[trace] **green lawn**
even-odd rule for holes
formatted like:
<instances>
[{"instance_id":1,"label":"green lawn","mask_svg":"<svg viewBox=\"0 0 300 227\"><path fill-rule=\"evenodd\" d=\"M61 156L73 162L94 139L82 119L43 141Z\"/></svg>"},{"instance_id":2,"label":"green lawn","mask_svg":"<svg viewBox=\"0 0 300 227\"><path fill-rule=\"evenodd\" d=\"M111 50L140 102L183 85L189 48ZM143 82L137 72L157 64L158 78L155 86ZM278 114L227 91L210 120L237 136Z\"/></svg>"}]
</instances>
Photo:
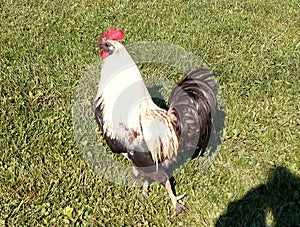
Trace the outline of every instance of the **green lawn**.
<instances>
[{"instance_id":1,"label":"green lawn","mask_svg":"<svg viewBox=\"0 0 300 227\"><path fill-rule=\"evenodd\" d=\"M300 111L299 107L300 95L300 5L298 0L253 0L245 1L223 0L200 0L196 1L170 0L145 3L141 1L66 1L2 1L0 16L1 29L0 48L0 100L1 104L0 171L0 226L82 226L86 225L113 226L226 226L295 226L300 223ZM226 104L226 129L221 150L211 167L205 171L199 171L199 159L191 162L175 173L176 191L187 194L182 201L190 210L174 219L170 219L171 203L164 188L156 184L152 185L148 198L143 197L139 188L118 185L103 179L89 167L75 141L72 123L72 107L79 82L89 68L100 57L96 47L99 34L109 27L118 27L125 31L124 45L142 41L160 41L178 45L202 58L211 69L219 73L218 81L222 90L222 97ZM145 76L160 75L158 70L153 66L145 71ZM160 67L165 74L171 69Z\"/></svg>"}]
</instances>

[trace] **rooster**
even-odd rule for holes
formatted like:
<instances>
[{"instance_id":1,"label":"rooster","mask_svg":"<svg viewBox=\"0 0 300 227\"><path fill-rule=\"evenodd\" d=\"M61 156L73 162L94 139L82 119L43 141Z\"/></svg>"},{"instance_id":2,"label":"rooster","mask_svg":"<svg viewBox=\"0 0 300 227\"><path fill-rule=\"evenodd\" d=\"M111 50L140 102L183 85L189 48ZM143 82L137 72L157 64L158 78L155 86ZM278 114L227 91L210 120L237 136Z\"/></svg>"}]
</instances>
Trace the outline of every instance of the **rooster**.
<instances>
[{"instance_id":1,"label":"rooster","mask_svg":"<svg viewBox=\"0 0 300 227\"><path fill-rule=\"evenodd\" d=\"M207 145L213 130L213 120L217 107L218 84L213 80L215 74L206 68L202 68L188 73L171 93L168 102L167 109L161 108L155 104L148 91L138 68L124 46L118 41L124 38L124 31L111 29L99 36L98 44L102 61L101 76L96 97L94 101L94 113L97 124L112 152L122 154L132 162L134 175L143 178L142 194L147 195L148 189L151 182L159 182L165 187L170 197L174 211L172 218L188 209L178 201L185 195L176 196L171 188L170 178L174 169L183 164L191 157L197 157L202 154Z\"/></svg>"}]
</instances>

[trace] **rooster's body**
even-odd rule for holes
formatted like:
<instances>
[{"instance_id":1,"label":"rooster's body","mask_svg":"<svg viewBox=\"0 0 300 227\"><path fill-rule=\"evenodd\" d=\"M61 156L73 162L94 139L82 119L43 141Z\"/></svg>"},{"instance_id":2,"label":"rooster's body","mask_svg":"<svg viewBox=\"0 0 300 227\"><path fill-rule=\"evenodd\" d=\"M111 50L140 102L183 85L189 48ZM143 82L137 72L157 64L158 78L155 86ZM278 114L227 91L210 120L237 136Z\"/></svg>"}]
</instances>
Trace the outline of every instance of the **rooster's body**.
<instances>
[{"instance_id":1,"label":"rooster's body","mask_svg":"<svg viewBox=\"0 0 300 227\"><path fill-rule=\"evenodd\" d=\"M174 210L173 216L187 209L177 201L184 196L176 197L172 191L169 179L174 168L183 163L189 158L196 154L200 154L205 149L210 137L212 126L213 117L217 106L216 97L218 90L217 84L212 80L207 79L214 75L207 69L200 69L188 74L171 93L168 104L168 110L158 107L153 101L145 85L142 77L136 65L124 46L117 41L123 37L122 30L110 31L99 37L99 44L102 50L101 57L103 61L99 86L94 105L95 119L113 153L121 153L133 162L134 175L144 178L143 194L147 193L149 184L153 181L161 182L166 188L172 201Z\"/></svg>"}]
</instances>

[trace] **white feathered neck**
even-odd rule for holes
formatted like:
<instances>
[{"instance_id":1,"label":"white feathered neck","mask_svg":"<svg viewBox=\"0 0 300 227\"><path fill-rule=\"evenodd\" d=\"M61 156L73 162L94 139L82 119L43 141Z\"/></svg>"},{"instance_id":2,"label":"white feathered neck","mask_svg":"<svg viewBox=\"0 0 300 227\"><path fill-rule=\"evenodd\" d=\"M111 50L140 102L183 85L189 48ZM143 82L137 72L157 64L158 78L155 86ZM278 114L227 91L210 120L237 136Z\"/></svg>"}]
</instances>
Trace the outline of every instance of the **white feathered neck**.
<instances>
[{"instance_id":1,"label":"white feathered neck","mask_svg":"<svg viewBox=\"0 0 300 227\"><path fill-rule=\"evenodd\" d=\"M114 53L104 59L101 72L101 76L96 100L99 99L96 106L102 105L103 125L103 132L108 136L121 142L126 148L130 145L137 146L143 152L143 146L141 146L143 140L147 145L147 147L150 151L153 159L156 163L164 158L169 158L177 154L178 143L175 132L172 125L171 120L167 115L167 111L160 108L154 103L151 97L140 73L135 63L123 45L116 41L110 41L115 48ZM131 140L133 132L138 136ZM164 154L162 158L162 151Z\"/></svg>"},{"instance_id":2,"label":"white feathered neck","mask_svg":"<svg viewBox=\"0 0 300 227\"><path fill-rule=\"evenodd\" d=\"M125 126L129 128L135 128L139 126L137 121L139 113L138 107L143 104L149 106L156 106L153 102L151 97L145 85L142 77L136 65L124 46L116 41L110 41L115 48L114 52L103 60L101 72L101 76L96 99L101 98L96 105L103 104L104 128L108 135L114 137L125 136L120 130L120 122Z\"/></svg>"}]
</instances>

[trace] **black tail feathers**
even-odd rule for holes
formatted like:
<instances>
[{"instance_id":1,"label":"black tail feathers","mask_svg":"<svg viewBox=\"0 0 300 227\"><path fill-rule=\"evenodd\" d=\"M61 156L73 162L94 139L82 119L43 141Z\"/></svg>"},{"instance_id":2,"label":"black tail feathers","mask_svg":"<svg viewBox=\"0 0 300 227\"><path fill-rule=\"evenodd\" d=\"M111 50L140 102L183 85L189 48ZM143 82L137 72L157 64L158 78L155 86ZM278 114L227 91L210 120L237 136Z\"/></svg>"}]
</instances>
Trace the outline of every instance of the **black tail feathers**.
<instances>
[{"instance_id":1,"label":"black tail feathers","mask_svg":"<svg viewBox=\"0 0 300 227\"><path fill-rule=\"evenodd\" d=\"M219 90L219 86L214 80L216 73L211 72L208 68L201 68L187 74L185 78L178 84L178 87L174 88L170 96L168 104L169 108L169 113L173 115L174 120L174 125L179 135L181 141L184 145L183 149L193 149L198 146L200 153L204 150L208 143L213 125L213 118L215 115L217 108L217 95ZM199 148L199 143L202 144Z\"/></svg>"},{"instance_id":2,"label":"black tail feathers","mask_svg":"<svg viewBox=\"0 0 300 227\"><path fill-rule=\"evenodd\" d=\"M218 75L215 73L206 68L201 68L187 74L186 77L177 85L180 87L188 94L193 97L198 98L202 96L202 94L208 103L212 113L215 113L216 108L217 104L217 96L219 89L219 87L215 80L214 82L214 77ZM205 100L201 98L197 101L205 101Z\"/></svg>"}]
</instances>

